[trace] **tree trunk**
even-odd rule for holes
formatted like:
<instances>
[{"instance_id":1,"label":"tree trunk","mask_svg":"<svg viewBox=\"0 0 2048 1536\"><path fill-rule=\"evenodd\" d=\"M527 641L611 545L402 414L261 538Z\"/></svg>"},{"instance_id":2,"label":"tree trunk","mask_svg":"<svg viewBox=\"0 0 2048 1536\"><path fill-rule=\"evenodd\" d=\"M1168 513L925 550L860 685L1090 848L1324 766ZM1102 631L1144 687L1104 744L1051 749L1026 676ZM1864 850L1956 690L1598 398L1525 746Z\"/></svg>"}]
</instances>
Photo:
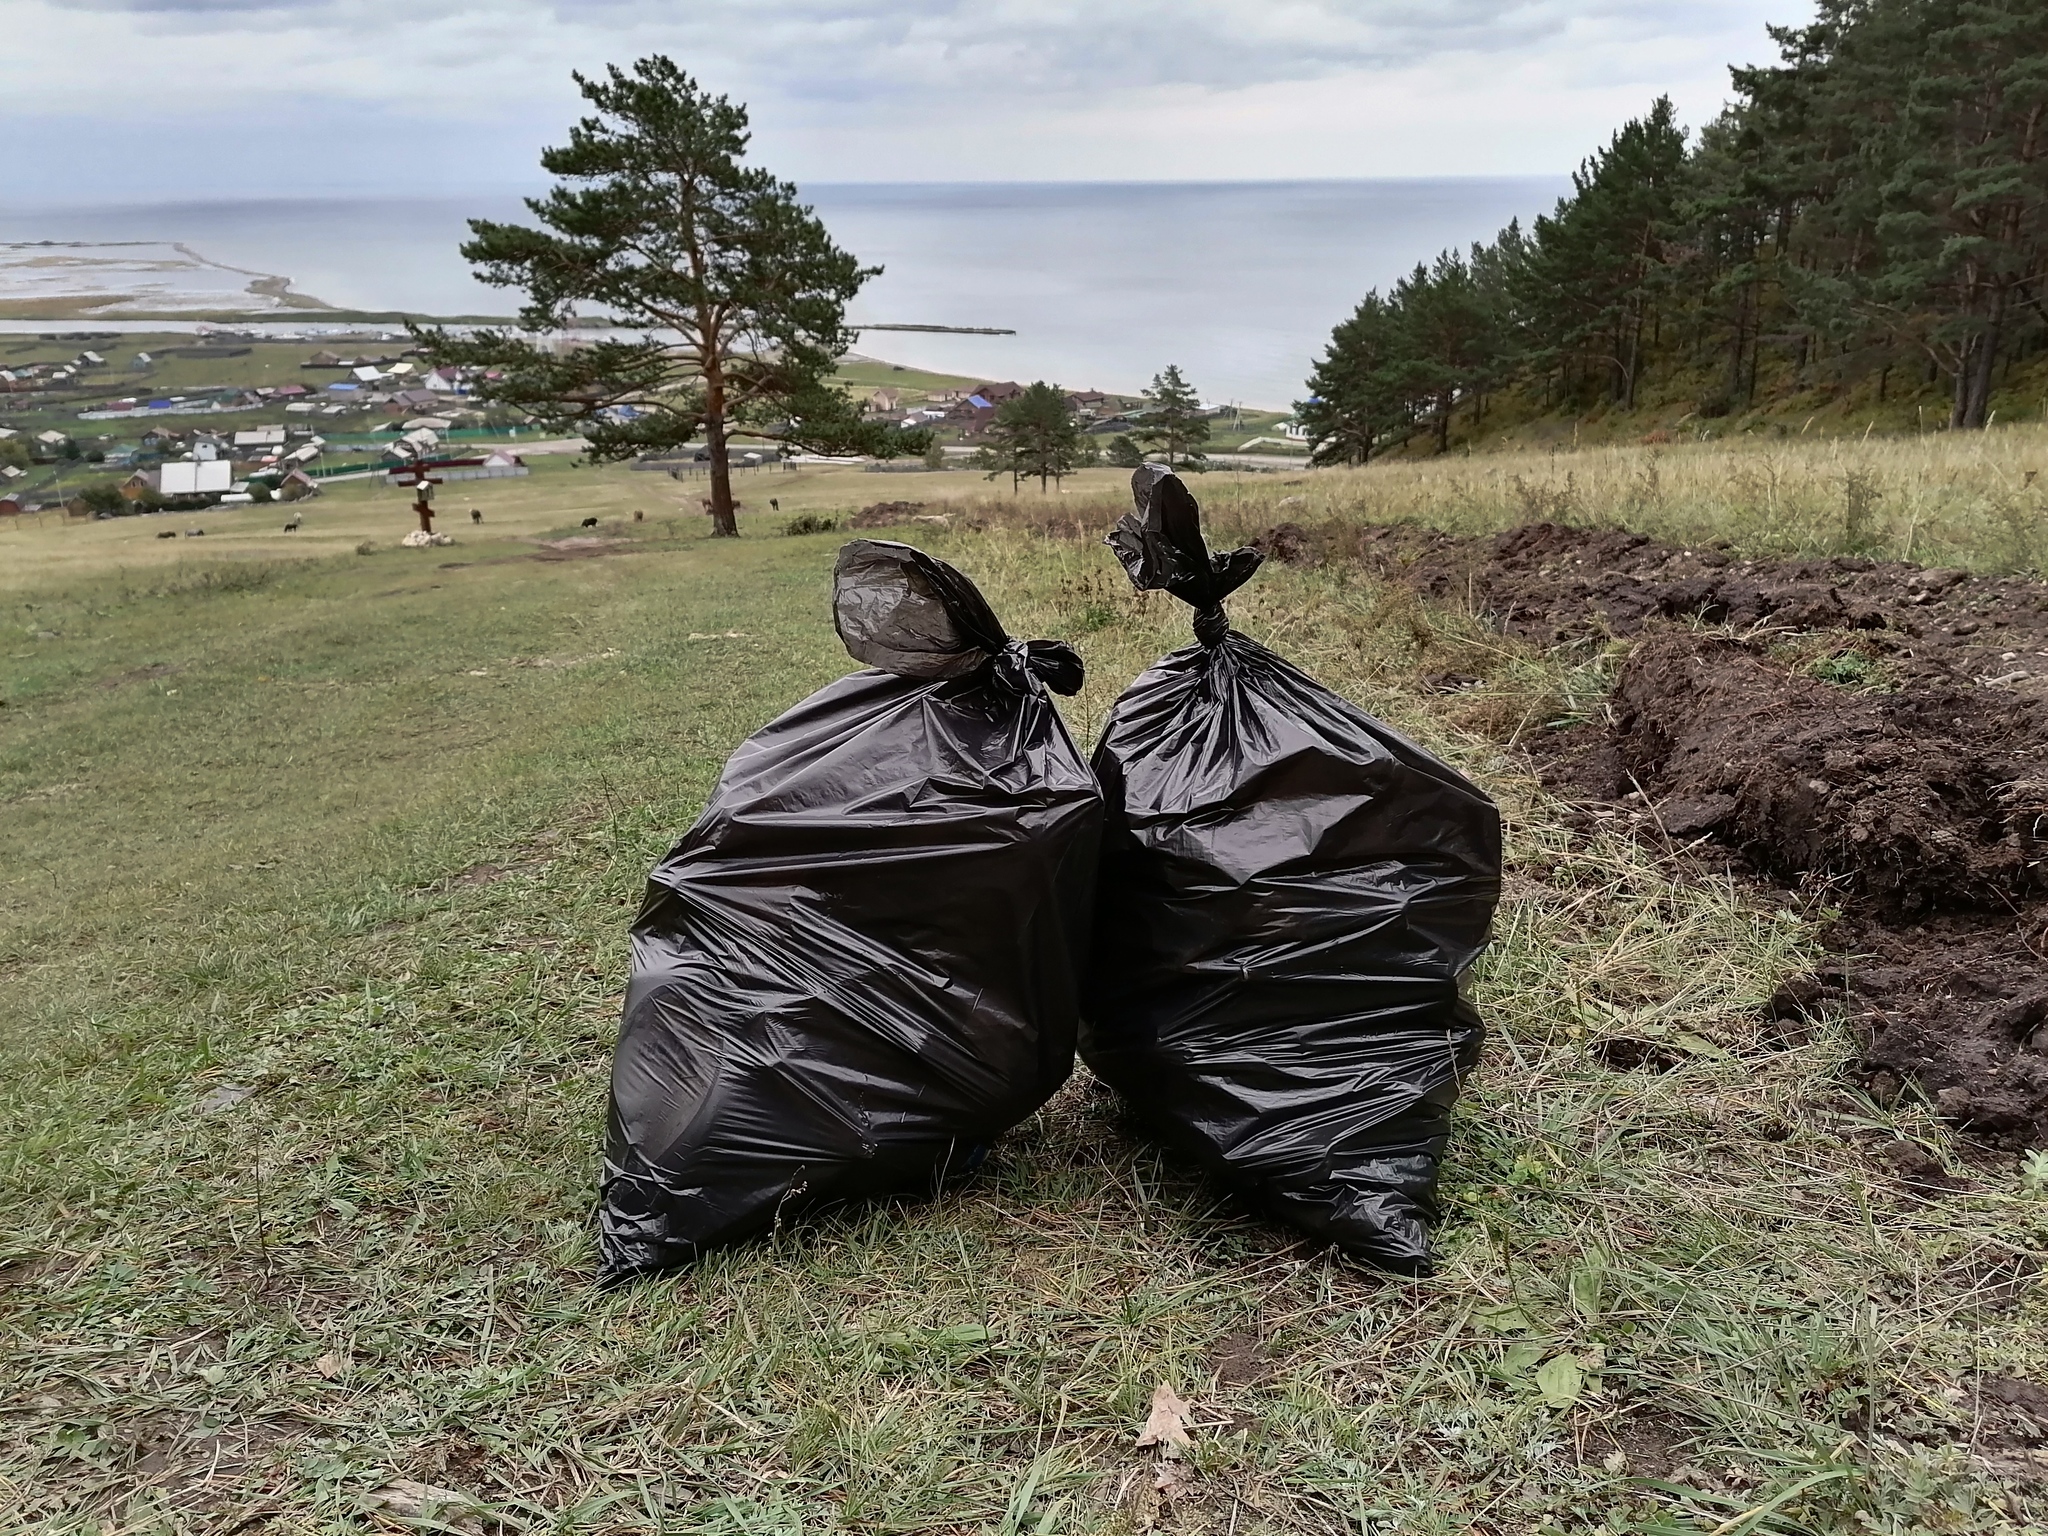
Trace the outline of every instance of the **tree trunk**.
<instances>
[{"instance_id":1,"label":"tree trunk","mask_svg":"<svg viewBox=\"0 0 2048 1536\"><path fill-rule=\"evenodd\" d=\"M738 531L732 497L730 469L727 459L727 437L724 419L724 394L722 377L715 365L707 370L707 392L705 426L711 483L712 533L713 537L737 537Z\"/></svg>"},{"instance_id":2,"label":"tree trunk","mask_svg":"<svg viewBox=\"0 0 2048 1536\"><path fill-rule=\"evenodd\" d=\"M1622 405L1625 410L1633 410L1635 406L1636 380L1641 358L1641 321L1639 317L1632 327L1624 373L1624 389Z\"/></svg>"},{"instance_id":3,"label":"tree trunk","mask_svg":"<svg viewBox=\"0 0 2048 1536\"><path fill-rule=\"evenodd\" d=\"M1437 417L1437 450L1440 455L1448 453L1448 437L1451 420L1452 396L1447 392L1440 396Z\"/></svg>"},{"instance_id":4,"label":"tree trunk","mask_svg":"<svg viewBox=\"0 0 2048 1536\"><path fill-rule=\"evenodd\" d=\"M1983 334L1977 339L1977 349L1969 373L1969 389L1963 405L1963 427L1981 429L1986 425L1988 402L2001 334L2006 290L2001 286L1994 290L1990 311Z\"/></svg>"},{"instance_id":5,"label":"tree trunk","mask_svg":"<svg viewBox=\"0 0 2048 1536\"><path fill-rule=\"evenodd\" d=\"M1746 285L1738 300L1727 390L1731 402L1741 392L1743 381L1743 363L1748 341L1750 312L1754 285Z\"/></svg>"}]
</instances>

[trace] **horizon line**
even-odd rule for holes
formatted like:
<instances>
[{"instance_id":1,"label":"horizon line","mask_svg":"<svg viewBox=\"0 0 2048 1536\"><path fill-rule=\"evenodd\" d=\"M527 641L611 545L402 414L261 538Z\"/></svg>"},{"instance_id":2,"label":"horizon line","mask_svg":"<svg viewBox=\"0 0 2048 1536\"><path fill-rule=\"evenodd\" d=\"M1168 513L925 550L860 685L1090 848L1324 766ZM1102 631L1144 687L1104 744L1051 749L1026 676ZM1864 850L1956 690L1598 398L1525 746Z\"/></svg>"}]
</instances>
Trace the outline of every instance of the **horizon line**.
<instances>
[{"instance_id":1,"label":"horizon line","mask_svg":"<svg viewBox=\"0 0 2048 1536\"><path fill-rule=\"evenodd\" d=\"M1449 175L1238 178L1007 178L927 180L805 180L789 178L800 191L835 189L952 189L1092 187L1103 188L1265 188L1331 186L1401 186L1455 183L1566 181L1573 172L1567 169L1548 173L1464 173ZM111 208L229 207L271 203L316 203L342 201L397 203L443 202L464 197L528 196L548 190L549 182L483 184L463 189L397 195L372 188L338 188L311 194L304 192L223 196L198 195L179 198L75 198L0 203L0 214Z\"/></svg>"}]
</instances>

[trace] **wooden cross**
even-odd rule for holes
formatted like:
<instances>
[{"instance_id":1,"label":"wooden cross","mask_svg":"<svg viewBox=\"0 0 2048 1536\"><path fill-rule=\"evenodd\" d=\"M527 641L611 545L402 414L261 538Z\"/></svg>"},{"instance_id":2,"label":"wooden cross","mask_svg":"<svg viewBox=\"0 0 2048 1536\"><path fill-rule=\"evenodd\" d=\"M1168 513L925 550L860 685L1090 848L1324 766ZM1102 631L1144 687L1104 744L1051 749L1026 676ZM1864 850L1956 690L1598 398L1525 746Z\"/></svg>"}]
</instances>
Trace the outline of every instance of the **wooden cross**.
<instances>
[{"instance_id":1,"label":"wooden cross","mask_svg":"<svg viewBox=\"0 0 2048 1536\"><path fill-rule=\"evenodd\" d=\"M416 498L412 508L418 516L421 532L432 533L432 487L444 482L441 478L429 475L427 466L422 465L396 471L395 477L400 485L410 485L416 489Z\"/></svg>"}]
</instances>

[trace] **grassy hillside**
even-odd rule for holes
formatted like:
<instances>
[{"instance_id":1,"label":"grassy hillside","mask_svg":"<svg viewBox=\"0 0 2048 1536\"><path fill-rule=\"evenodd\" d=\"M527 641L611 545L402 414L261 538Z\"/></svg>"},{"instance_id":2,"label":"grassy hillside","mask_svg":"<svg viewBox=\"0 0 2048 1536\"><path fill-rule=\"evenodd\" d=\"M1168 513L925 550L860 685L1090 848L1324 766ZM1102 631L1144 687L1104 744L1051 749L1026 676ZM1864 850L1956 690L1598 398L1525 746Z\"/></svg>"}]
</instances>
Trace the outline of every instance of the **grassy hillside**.
<instances>
[{"instance_id":1,"label":"grassy hillside","mask_svg":"<svg viewBox=\"0 0 2048 1536\"><path fill-rule=\"evenodd\" d=\"M1488 399L1483 418L1475 425L1469 406L1459 410L1450 436L1453 453L1641 443L1756 441L1778 442L1794 438L1937 436L1945 432L1952 404L1947 380L1930 382L1917 371L1899 367L1883 380L1876 373L1846 381L1830 379L1818 369L1801 372L1776 359L1764 368L1755 395L1727 396L1724 370L1655 370L1642 388L1637 408L1628 411L1601 400L1558 406L1522 390ZM1991 397L1993 425L2048 425L2048 356L2038 355L2003 368ZM1435 441L1424 432L1395 452L1397 458L1435 457Z\"/></svg>"},{"instance_id":2,"label":"grassy hillside","mask_svg":"<svg viewBox=\"0 0 2048 1536\"><path fill-rule=\"evenodd\" d=\"M1977 1445L1979 1369L2048 1370L2039 1301L2015 1302L2048 1213L2009 1162L1973 1154L1921 1107L1879 1105L1848 1084L1846 1032L1771 1036L1759 1006L1813 952L1824 911L1686 877L1628 839L1575 832L1513 757L1465 728L1424 678L1481 661L1545 723L1594 707L1605 677L1347 571L1267 568L1232 606L1233 620L1484 780L1510 822L1510 886L1478 993L1493 1039L1458 1119L1438 1277L1395 1282L1315 1252L1243 1214L1128 1133L1085 1075L1015 1135L961 1195L808 1219L669 1282L595 1295L589 1227L609 1049L639 887L745 735L850 664L831 632L826 577L841 534L783 537L784 521L908 497L935 519L900 530L973 574L1014 633L1073 640L1091 671L1067 718L1085 743L1128 678L1189 632L1171 599L1135 596L1094 538L1122 479L1109 471L1010 499L970 474L760 473L741 482L743 539L706 540L688 488L654 475L563 466L444 492L455 548L403 552L404 496L368 485L330 491L287 536L273 510L1 528L0 905L0 1506L18 1531L362 1530L792 1533L800 1530L1805 1533L2033 1530L2027 1464ZM1927 560L2040 567L2039 431L1830 456L1821 446L1612 450L1198 483L1218 544L1288 519L1417 517L1477 529L1544 513L1779 549L1896 539ZM1159 1382L1197 1403L1194 1453L1174 1468L1132 1445ZM1610 1031L1653 1026L1692 1044L1670 1072L1611 1071L1597 1048ZM1955 1191L1937 1202L1901 1196L1880 1149L1903 1137L1938 1159ZM1848 476L1870 476L1878 510L1844 524ZM423 1517L407 1479L463 1499Z\"/></svg>"}]
</instances>

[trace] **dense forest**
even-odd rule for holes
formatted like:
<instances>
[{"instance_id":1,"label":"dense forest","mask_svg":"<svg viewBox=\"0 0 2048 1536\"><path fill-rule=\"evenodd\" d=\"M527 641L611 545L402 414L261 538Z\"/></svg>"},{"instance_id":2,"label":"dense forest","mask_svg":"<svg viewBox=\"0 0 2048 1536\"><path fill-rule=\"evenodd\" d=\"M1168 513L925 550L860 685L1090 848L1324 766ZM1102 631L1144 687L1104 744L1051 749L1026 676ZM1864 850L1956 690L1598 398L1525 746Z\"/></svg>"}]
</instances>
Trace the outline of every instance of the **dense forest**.
<instances>
[{"instance_id":1,"label":"dense forest","mask_svg":"<svg viewBox=\"0 0 2048 1536\"><path fill-rule=\"evenodd\" d=\"M1820 0L1812 25L1770 29L1781 63L1733 70L1734 99L1721 116L1690 137L1663 98L1584 163L1553 213L1464 252L1448 251L1362 303L1335 331L1298 410L1319 462L1356 464L1406 443L1448 449L1454 424L1476 431L1504 401L1530 411L1634 410L1647 395L1691 400L1690 416L1708 422L1754 406L1761 376L1807 389L1942 390L1951 428L1985 427L1999 374L2048 347L2042 295L2048 223L2048 0Z\"/></svg>"}]
</instances>

